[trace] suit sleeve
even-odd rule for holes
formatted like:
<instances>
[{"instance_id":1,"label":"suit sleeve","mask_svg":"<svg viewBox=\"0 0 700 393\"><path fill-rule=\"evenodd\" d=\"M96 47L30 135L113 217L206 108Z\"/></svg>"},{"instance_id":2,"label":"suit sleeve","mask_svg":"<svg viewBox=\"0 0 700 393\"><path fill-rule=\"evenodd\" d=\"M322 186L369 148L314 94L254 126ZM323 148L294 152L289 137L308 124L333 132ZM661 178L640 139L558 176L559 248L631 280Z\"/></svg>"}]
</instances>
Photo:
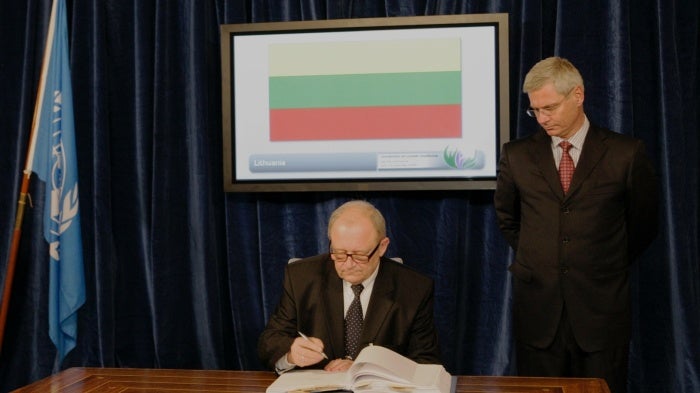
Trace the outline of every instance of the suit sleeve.
<instances>
[{"instance_id":1,"label":"suit sleeve","mask_svg":"<svg viewBox=\"0 0 700 393\"><path fill-rule=\"evenodd\" d=\"M518 189L513 177L508 149L508 144L505 144L502 150L498 168L497 184L494 196L494 205L499 227L503 235L513 250L517 250L519 238L520 226L520 198Z\"/></svg>"},{"instance_id":2,"label":"suit sleeve","mask_svg":"<svg viewBox=\"0 0 700 393\"><path fill-rule=\"evenodd\" d=\"M263 364L271 369L275 369L275 362L288 352L297 334L296 327L297 316L296 313L296 307L292 293L292 286L288 267L285 271L283 291L277 307L271 316L266 327L261 334L258 343L258 355Z\"/></svg>"},{"instance_id":3,"label":"suit sleeve","mask_svg":"<svg viewBox=\"0 0 700 393\"><path fill-rule=\"evenodd\" d=\"M637 141L628 178L626 197L627 212L626 217L628 236L628 249L631 259L637 258L657 235L658 225L658 185L657 177L651 162L646 154L643 141Z\"/></svg>"},{"instance_id":4,"label":"suit sleeve","mask_svg":"<svg viewBox=\"0 0 700 393\"><path fill-rule=\"evenodd\" d=\"M419 363L428 364L441 364L440 353L436 329L434 323L434 285L432 280L418 308L417 313L412 326L411 331L407 357Z\"/></svg>"}]
</instances>

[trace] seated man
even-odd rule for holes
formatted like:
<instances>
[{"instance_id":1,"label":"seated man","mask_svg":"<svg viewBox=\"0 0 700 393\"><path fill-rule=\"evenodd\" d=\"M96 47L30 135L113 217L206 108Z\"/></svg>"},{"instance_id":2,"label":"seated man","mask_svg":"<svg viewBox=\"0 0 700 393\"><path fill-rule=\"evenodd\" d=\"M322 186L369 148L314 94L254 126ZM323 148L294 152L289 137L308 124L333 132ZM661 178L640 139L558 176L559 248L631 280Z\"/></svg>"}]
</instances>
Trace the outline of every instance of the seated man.
<instances>
[{"instance_id":1,"label":"seated man","mask_svg":"<svg viewBox=\"0 0 700 393\"><path fill-rule=\"evenodd\" d=\"M397 262L383 256L390 242L386 234L385 220L380 212L368 202L356 200L345 203L333 212L328 223L329 253L314 256L286 265L283 293L276 309L259 339L258 352L263 363L281 373L296 367L323 368L330 371L343 371L350 367L352 360L363 347L374 344L384 346L419 363L440 363L438 340L433 318L434 285L431 279Z\"/></svg>"}]
</instances>

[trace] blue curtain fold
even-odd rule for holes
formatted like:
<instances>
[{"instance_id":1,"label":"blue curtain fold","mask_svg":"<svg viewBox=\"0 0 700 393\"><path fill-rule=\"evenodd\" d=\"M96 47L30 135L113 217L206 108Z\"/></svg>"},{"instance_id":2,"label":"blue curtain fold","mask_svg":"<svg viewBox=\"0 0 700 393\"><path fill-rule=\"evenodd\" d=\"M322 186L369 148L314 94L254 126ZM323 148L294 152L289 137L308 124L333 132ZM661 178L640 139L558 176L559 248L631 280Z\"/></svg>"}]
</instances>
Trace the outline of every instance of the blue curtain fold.
<instances>
[{"instance_id":1,"label":"blue curtain fold","mask_svg":"<svg viewBox=\"0 0 700 393\"><path fill-rule=\"evenodd\" d=\"M47 247L42 235L43 190L35 178L30 185L33 206L26 211L0 363L0 391L9 391L71 366L261 370L256 351L257 338L279 298L284 264L291 258L326 251L326 218L337 205L354 197L370 200L386 215L391 242L388 253L436 280L436 316L445 366L453 374L511 375L515 373L510 326L510 277L506 269L512 254L498 230L492 205L493 191L452 191L261 193L223 193L219 24L231 23L498 12L509 13L511 138L531 134L537 124L524 113L529 101L520 91L525 72L539 59L556 54L568 58L581 69L586 86L586 111L592 122L644 140L662 181L661 231L657 239L632 268L634 324L629 380L630 392L700 392L700 359L699 172L700 5L694 0L652 0L603 2L538 0L509 1L429 0L367 1L339 0L194 0L166 1L68 0L68 18L80 185L87 300L79 314L78 344L61 366L54 366L55 349L48 336L48 284ZM30 0L22 2L0 1L0 191L0 278L4 279L31 123L51 0Z\"/></svg>"}]
</instances>

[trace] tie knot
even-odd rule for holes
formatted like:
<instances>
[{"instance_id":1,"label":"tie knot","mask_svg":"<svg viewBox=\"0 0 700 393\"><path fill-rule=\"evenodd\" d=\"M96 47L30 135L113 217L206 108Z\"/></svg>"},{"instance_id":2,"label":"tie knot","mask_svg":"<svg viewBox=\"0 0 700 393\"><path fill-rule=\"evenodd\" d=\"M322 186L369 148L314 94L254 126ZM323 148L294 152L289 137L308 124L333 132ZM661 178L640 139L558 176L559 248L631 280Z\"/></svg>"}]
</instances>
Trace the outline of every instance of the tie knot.
<instances>
[{"instance_id":1,"label":"tie knot","mask_svg":"<svg viewBox=\"0 0 700 393\"><path fill-rule=\"evenodd\" d=\"M351 288L354 293L354 294L356 297L360 295L364 288L362 284L354 284L356 285L352 285Z\"/></svg>"},{"instance_id":2,"label":"tie knot","mask_svg":"<svg viewBox=\"0 0 700 393\"><path fill-rule=\"evenodd\" d=\"M567 141L563 141L559 143L559 145L562 149L564 153L568 153L568 152L573 145L569 142Z\"/></svg>"}]
</instances>

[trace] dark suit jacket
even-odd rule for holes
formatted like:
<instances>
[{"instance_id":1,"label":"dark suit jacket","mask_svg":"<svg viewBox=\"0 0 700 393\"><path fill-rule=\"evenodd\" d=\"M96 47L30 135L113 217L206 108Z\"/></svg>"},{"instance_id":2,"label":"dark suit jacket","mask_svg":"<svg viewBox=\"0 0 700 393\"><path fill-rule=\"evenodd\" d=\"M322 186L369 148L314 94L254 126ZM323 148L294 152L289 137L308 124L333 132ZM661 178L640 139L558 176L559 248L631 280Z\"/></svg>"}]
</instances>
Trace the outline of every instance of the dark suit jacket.
<instances>
[{"instance_id":1,"label":"dark suit jacket","mask_svg":"<svg viewBox=\"0 0 700 393\"><path fill-rule=\"evenodd\" d=\"M325 346L324 351L331 360L344 357L344 320L342 283L328 254L322 254L286 265L283 292L279 303L259 339L258 350L261 362L273 369L275 362L287 352L299 331L322 340ZM391 259L382 257L364 321L364 325L360 340L360 348L371 344L382 345L420 363L440 363L438 341L433 317L434 285L432 280ZM313 367L322 367L328 362L324 360Z\"/></svg>"},{"instance_id":2,"label":"dark suit jacket","mask_svg":"<svg viewBox=\"0 0 700 393\"><path fill-rule=\"evenodd\" d=\"M657 227L657 195L655 174L641 141L591 125L587 134L568 194L563 194L551 148L551 138L542 130L531 136L505 144L500 158L498 180L494 200L500 229L515 252L515 261L509 268L513 276L513 321L516 339L533 346L544 348L553 341L564 304L577 342L585 350L591 352L629 342L631 324L628 273L629 263L655 238Z\"/></svg>"}]
</instances>

